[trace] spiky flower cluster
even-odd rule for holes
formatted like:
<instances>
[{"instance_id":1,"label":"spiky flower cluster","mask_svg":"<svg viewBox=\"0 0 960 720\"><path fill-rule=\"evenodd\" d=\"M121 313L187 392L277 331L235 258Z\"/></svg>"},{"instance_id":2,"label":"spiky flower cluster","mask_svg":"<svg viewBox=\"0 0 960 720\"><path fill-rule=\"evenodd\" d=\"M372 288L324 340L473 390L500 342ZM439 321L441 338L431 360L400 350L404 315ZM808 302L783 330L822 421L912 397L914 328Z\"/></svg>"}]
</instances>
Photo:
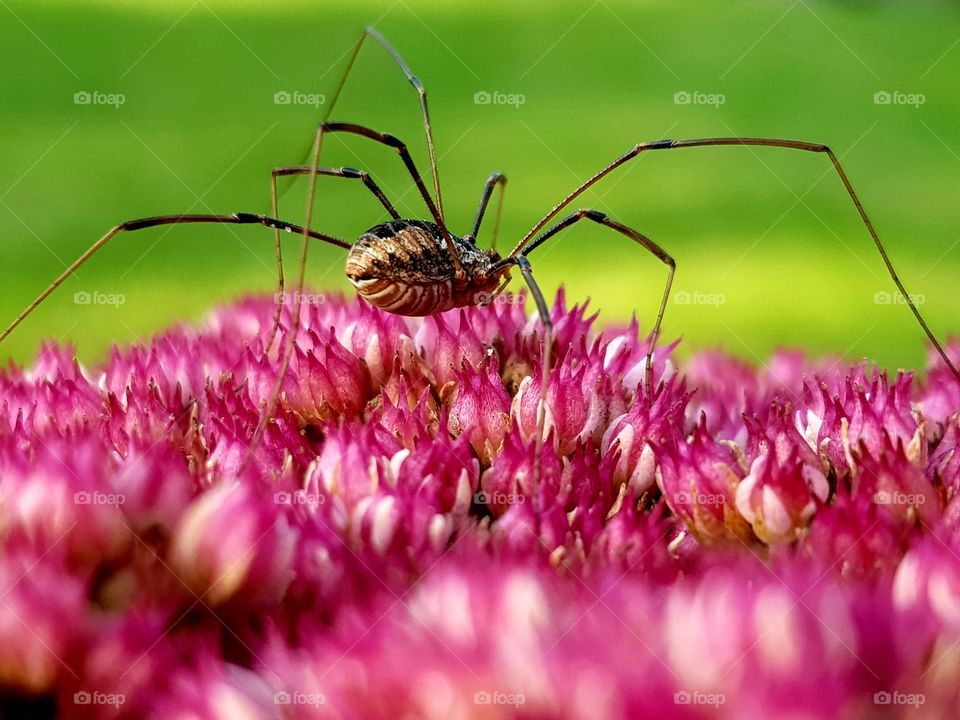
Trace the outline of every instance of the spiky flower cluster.
<instances>
[{"instance_id":1,"label":"spiky flower cluster","mask_svg":"<svg viewBox=\"0 0 960 720\"><path fill-rule=\"evenodd\" d=\"M158 336L148 346L117 350L99 367L82 368L68 349L46 346L31 368L0 374L0 701L4 711L32 717L210 718L593 718L800 717L806 718L947 717L960 701L960 451L960 384L932 360L927 381L780 352L760 371L721 353L702 353L677 370L670 346L656 350L653 388L644 388L646 345L636 325L597 333L583 306L567 309L561 296L553 307L555 362L546 388L541 386L540 322L515 301L414 320L383 314L358 301L332 299L302 308L303 322L275 418L253 456L249 444L276 380L279 351L262 347L274 310L268 300L251 299L217 312L200 328L182 327ZM547 436L540 459L540 498L532 497L538 410L545 397Z\"/></svg>"}]
</instances>

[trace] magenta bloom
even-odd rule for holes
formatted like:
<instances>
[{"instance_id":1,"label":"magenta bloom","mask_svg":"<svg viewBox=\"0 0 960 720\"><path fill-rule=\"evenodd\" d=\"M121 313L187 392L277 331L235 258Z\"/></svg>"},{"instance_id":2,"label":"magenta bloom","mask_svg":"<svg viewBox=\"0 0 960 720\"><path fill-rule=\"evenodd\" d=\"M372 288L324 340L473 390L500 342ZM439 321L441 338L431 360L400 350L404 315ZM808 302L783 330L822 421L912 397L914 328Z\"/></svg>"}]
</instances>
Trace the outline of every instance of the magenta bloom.
<instances>
[{"instance_id":1,"label":"magenta bloom","mask_svg":"<svg viewBox=\"0 0 960 720\"><path fill-rule=\"evenodd\" d=\"M738 458L735 445L731 447L730 441L716 441L707 430L707 420L705 414L688 441L674 437L656 451L661 463L658 479L664 501L675 515L682 520L701 542L708 543L723 539L734 539L746 542L752 541L753 533L746 518L736 509L736 490L747 473L742 457Z\"/></svg>"},{"instance_id":2,"label":"magenta bloom","mask_svg":"<svg viewBox=\"0 0 960 720\"><path fill-rule=\"evenodd\" d=\"M762 371L715 350L679 364L666 344L654 353L654 388L644 387L647 341L637 324L601 332L584 305L568 308L561 293L551 310L555 331L551 374L541 382L541 325L518 298L422 319L393 317L353 299L302 306L303 321L276 411L253 455L249 444L274 385L291 318L285 306L278 342L264 351L275 305L255 297L217 311L199 327L175 327L139 347L114 349L100 365L83 368L68 349L45 345L33 366L0 373L0 716L95 718L635 718L755 718L790 712L803 718L950 717L960 699L956 646L960 631L960 386L935 360L925 381L781 350ZM535 458L539 408L545 408L546 442Z\"/></svg>"}]
</instances>

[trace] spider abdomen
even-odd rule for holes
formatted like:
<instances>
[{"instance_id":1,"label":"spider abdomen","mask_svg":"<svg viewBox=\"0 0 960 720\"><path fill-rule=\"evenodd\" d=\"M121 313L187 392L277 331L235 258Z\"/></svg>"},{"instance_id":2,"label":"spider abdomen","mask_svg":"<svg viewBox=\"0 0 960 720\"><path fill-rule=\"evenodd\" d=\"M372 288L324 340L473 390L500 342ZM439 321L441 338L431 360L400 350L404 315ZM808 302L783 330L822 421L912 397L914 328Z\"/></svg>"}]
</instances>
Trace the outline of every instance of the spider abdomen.
<instances>
[{"instance_id":1,"label":"spider abdomen","mask_svg":"<svg viewBox=\"0 0 960 720\"><path fill-rule=\"evenodd\" d=\"M451 234L465 276L458 280L446 239L436 224L417 220L394 220L373 227L361 236L351 249L346 262L346 274L361 296L376 306L393 313L408 316L424 316L459 307L479 304L492 295L506 275L504 271L490 272L499 255L482 252L472 242Z\"/></svg>"}]
</instances>

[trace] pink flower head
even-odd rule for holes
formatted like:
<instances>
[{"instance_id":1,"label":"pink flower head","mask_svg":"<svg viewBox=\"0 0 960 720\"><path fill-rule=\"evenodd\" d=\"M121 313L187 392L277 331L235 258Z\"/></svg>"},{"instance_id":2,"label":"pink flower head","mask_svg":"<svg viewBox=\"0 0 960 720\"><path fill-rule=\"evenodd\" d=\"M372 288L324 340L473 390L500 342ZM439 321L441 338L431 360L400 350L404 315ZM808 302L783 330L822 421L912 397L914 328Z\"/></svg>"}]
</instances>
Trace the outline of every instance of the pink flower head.
<instances>
[{"instance_id":1,"label":"pink flower head","mask_svg":"<svg viewBox=\"0 0 960 720\"><path fill-rule=\"evenodd\" d=\"M812 450L820 455L826 465L835 472L841 475L847 474L850 469L849 454L849 421L839 399L823 380L815 382L808 381L804 383L802 398L795 413L794 423L797 430L803 437Z\"/></svg>"},{"instance_id":2,"label":"pink flower head","mask_svg":"<svg viewBox=\"0 0 960 720\"><path fill-rule=\"evenodd\" d=\"M921 394L920 404L924 417L935 423L942 423L960 410L960 382L953 373L944 363L939 354L932 346L928 348L927 383ZM954 338L946 344L945 350L956 366L960 361L960 339Z\"/></svg>"},{"instance_id":3,"label":"pink flower head","mask_svg":"<svg viewBox=\"0 0 960 720\"><path fill-rule=\"evenodd\" d=\"M0 562L0 594L4 598L0 615L0 681L6 687L34 695L50 692L55 689L57 682L67 683L73 666L80 667L81 654L77 652L84 634L92 630L93 623L87 612L84 583L81 578L70 574L64 566L49 556L45 558L19 553L17 557L4 557Z\"/></svg>"},{"instance_id":4,"label":"pink flower head","mask_svg":"<svg viewBox=\"0 0 960 720\"><path fill-rule=\"evenodd\" d=\"M271 505L261 502L252 490L241 485L223 484L198 496L186 510L173 535L171 550L171 564L176 573L196 596L210 605L218 606L234 598L246 605L259 601L274 602L282 595L291 578L292 551L295 540L283 519Z\"/></svg>"},{"instance_id":5,"label":"pink flower head","mask_svg":"<svg viewBox=\"0 0 960 720\"><path fill-rule=\"evenodd\" d=\"M851 493L845 490L837 492L829 505L818 510L815 522L810 525L809 530L799 543L799 552L822 572L832 572L846 578L862 578L867 580L892 574L907 548L909 538L898 521L884 506L877 504L875 498L865 493Z\"/></svg>"},{"instance_id":6,"label":"pink flower head","mask_svg":"<svg viewBox=\"0 0 960 720\"><path fill-rule=\"evenodd\" d=\"M694 422L704 415L707 425L718 437L741 443L745 442L746 432L742 419L743 412L756 412L764 403L757 397L763 392L757 380L755 369L743 361L717 350L700 353L691 359L686 369L686 378L696 390L687 409L688 416Z\"/></svg>"},{"instance_id":7,"label":"pink flower head","mask_svg":"<svg viewBox=\"0 0 960 720\"><path fill-rule=\"evenodd\" d=\"M649 349L650 338L639 339L639 324L635 316L627 329L611 329L605 332L603 368L606 375L615 381L614 390L618 392L620 401L626 406L632 405L642 392L646 377L646 356ZM679 341L667 344L660 344L653 351L653 381L654 387L670 378L675 371L671 356ZM613 400L611 411L613 416L620 403Z\"/></svg>"},{"instance_id":8,"label":"pink flower head","mask_svg":"<svg viewBox=\"0 0 960 720\"><path fill-rule=\"evenodd\" d=\"M604 454L615 451L619 452L619 459L613 478L616 484L626 483L636 495L652 487L655 481L656 459L651 442L662 444L668 442L671 435L682 435L685 407L691 395L687 392L683 383L674 377L661 384L655 391L651 405L643 396L638 397L632 409L619 417L612 420L602 438L601 450Z\"/></svg>"},{"instance_id":9,"label":"pink flower head","mask_svg":"<svg viewBox=\"0 0 960 720\"><path fill-rule=\"evenodd\" d=\"M438 435L440 423L440 409L430 386L424 386L419 395L415 395L409 388L404 370L397 373L398 380L393 397L385 386L381 391L381 424L397 438L403 446L412 449L422 440L426 441Z\"/></svg>"},{"instance_id":10,"label":"pink flower head","mask_svg":"<svg viewBox=\"0 0 960 720\"><path fill-rule=\"evenodd\" d=\"M764 429L756 419L748 423L750 434L747 451L749 472L736 489L736 507L760 539L767 543L790 542L798 538L800 530L806 526L819 504L826 502L830 493L830 487L819 458L806 443L789 421L787 408L778 406L773 409L771 423Z\"/></svg>"},{"instance_id":11,"label":"pink flower head","mask_svg":"<svg viewBox=\"0 0 960 720\"><path fill-rule=\"evenodd\" d=\"M850 448L854 452L859 444L875 455L881 453L887 438L896 443L902 443L911 462L922 467L926 465L926 444L922 437L924 430L915 417L911 401L912 374L899 373L893 385L888 383L886 374L877 372L871 381L864 380L863 384L854 385L855 380L848 376L846 409L849 419L848 435Z\"/></svg>"},{"instance_id":12,"label":"pink flower head","mask_svg":"<svg viewBox=\"0 0 960 720\"><path fill-rule=\"evenodd\" d=\"M374 384L382 384L391 373L395 361L412 350L409 333L403 319L398 316L378 311L366 303L359 303L356 312L350 314L342 339L344 346L351 349L354 356L363 361L371 376Z\"/></svg>"},{"instance_id":13,"label":"pink flower head","mask_svg":"<svg viewBox=\"0 0 960 720\"><path fill-rule=\"evenodd\" d=\"M416 345L428 359L438 388L456 380L456 372L465 365L479 367L487 356L486 349L474 330L467 321L465 313L462 309L455 325L451 327L442 315L432 316L425 319L416 337Z\"/></svg>"},{"instance_id":14,"label":"pink flower head","mask_svg":"<svg viewBox=\"0 0 960 720\"><path fill-rule=\"evenodd\" d=\"M481 496L476 499L497 517L505 513L513 507L532 504L534 491L533 480L534 440L524 441L522 434L514 425L505 436L504 443L498 458L499 462L483 471L480 481ZM560 484L561 463L552 452L543 454L544 463L541 467L541 486L547 486L544 495L554 501Z\"/></svg>"},{"instance_id":15,"label":"pink flower head","mask_svg":"<svg viewBox=\"0 0 960 720\"><path fill-rule=\"evenodd\" d=\"M668 506L702 542L707 543L727 538L749 541L753 532L736 509L735 499L738 485L746 473L742 460L728 441L720 442L713 439L707 428L707 420L704 414L689 440L670 437L665 445L656 447L659 465L658 482Z\"/></svg>"},{"instance_id":16,"label":"pink flower head","mask_svg":"<svg viewBox=\"0 0 960 720\"><path fill-rule=\"evenodd\" d=\"M456 372L457 383L453 390L444 397L445 405L449 408L450 430L456 436L465 434L484 466L489 466L494 456L499 453L509 422L510 398L499 375L496 361L491 359L478 368L464 367Z\"/></svg>"},{"instance_id":17,"label":"pink flower head","mask_svg":"<svg viewBox=\"0 0 960 720\"><path fill-rule=\"evenodd\" d=\"M609 377L603 373L598 359L583 350L578 353L570 352L552 368L548 384L547 399L544 418L544 433L551 435L561 454L569 454L575 446L591 440L599 442L606 426L607 412L612 396ZM521 383L512 403L511 414L526 440L536 437L542 395L541 391L542 369L539 362Z\"/></svg>"},{"instance_id":18,"label":"pink flower head","mask_svg":"<svg viewBox=\"0 0 960 720\"><path fill-rule=\"evenodd\" d=\"M330 328L326 341L309 331L310 348L305 351L297 343L292 363L296 368L291 377L292 382L285 394L286 403L293 412L305 422L329 419L336 416L355 416L363 410L370 394L370 379L366 364L337 342L334 329Z\"/></svg>"},{"instance_id":19,"label":"pink flower head","mask_svg":"<svg viewBox=\"0 0 960 720\"><path fill-rule=\"evenodd\" d=\"M944 486L950 496L954 497L960 488L960 416L955 416L947 423L945 431L929 457L927 472L928 478Z\"/></svg>"},{"instance_id":20,"label":"pink flower head","mask_svg":"<svg viewBox=\"0 0 960 720\"><path fill-rule=\"evenodd\" d=\"M760 370L715 351L679 365L665 342L654 353L654 389L645 386L647 348L635 319L627 328L602 329L584 306L567 307L561 294L549 310L555 327L550 378L541 388L543 328L520 296L427 318L398 318L360 302L328 296L300 307L302 323L276 409L255 449L250 445L275 386L292 314L284 306L278 338L267 348L276 306L269 298L251 298L216 312L199 327L180 326L87 368L53 345L29 369L0 372L0 670L4 703L90 718L579 717L753 718L791 711L806 718L952 716L958 701L953 647L960 636L959 400L952 379L935 366L925 387L903 373L894 382L867 366L809 361L803 353L780 351ZM545 407L546 440L536 458L538 408Z\"/></svg>"},{"instance_id":21,"label":"pink flower head","mask_svg":"<svg viewBox=\"0 0 960 720\"><path fill-rule=\"evenodd\" d=\"M871 496L876 504L883 507L896 517L904 521L913 522L918 519L930 522L940 511L938 496L921 469L912 462L902 441L898 440L895 445L891 439L884 435L885 446L875 454L868 449L865 441L861 441L858 470L853 486L853 491Z\"/></svg>"}]
</instances>

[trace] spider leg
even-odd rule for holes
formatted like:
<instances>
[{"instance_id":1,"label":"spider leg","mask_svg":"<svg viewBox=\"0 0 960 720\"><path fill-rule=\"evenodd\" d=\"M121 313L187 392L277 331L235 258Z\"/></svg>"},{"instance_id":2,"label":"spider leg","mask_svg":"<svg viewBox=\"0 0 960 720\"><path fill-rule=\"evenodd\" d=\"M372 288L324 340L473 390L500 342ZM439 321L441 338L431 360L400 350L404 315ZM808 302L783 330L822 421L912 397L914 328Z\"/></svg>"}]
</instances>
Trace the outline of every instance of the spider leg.
<instances>
[{"instance_id":1,"label":"spider leg","mask_svg":"<svg viewBox=\"0 0 960 720\"><path fill-rule=\"evenodd\" d=\"M318 129L310 154L310 184L297 283L297 293L302 292L308 249L309 227L312 221L315 192L315 181L318 174L323 137L325 133L342 132L363 136L397 150L415 183L443 237L454 268L456 279L461 282L466 279L454 241L447 228L442 213L442 199L425 89L420 81L411 71L397 51L375 29L367 27L361 34L354 46L346 68L337 86L324 118ZM435 204L426 187L406 145L395 136L375 131L359 125L328 121L334 109L364 41L368 36L374 38L394 59L418 93L430 157L431 168L437 200ZM294 309L290 332L283 354L276 383L269 402L251 443L248 459L252 456L262 438L265 429L275 409L293 350L300 323L299 304Z\"/></svg>"},{"instance_id":2,"label":"spider leg","mask_svg":"<svg viewBox=\"0 0 960 720\"><path fill-rule=\"evenodd\" d=\"M848 194L877 249L891 278L929 340L954 376L960 381L960 371L950 359L942 345L931 330L900 279L861 201L835 153L827 145L790 139L729 137L682 140L667 139L639 144L604 167L577 187L547 213L523 238L511 252L511 256L518 254L529 240L572 201L590 187L614 170L647 151L697 147L726 146L751 146L784 148L826 154Z\"/></svg>"},{"instance_id":3,"label":"spider leg","mask_svg":"<svg viewBox=\"0 0 960 720\"><path fill-rule=\"evenodd\" d=\"M232 224L257 224L274 229L294 233L306 233L307 237L317 239L347 249L351 248L350 244L328 235L264 215L249 213L236 213L228 215L201 214L164 215L127 221L113 227L58 276L0 335L0 343L36 309L48 296L115 236L123 232L131 232L163 225L205 223Z\"/></svg>"},{"instance_id":4,"label":"spider leg","mask_svg":"<svg viewBox=\"0 0 960 720\"><path fill-rule=\"evenodd\" d=\"M495 172L490 175L484 186L470 237L476 242L481 224L485 214L489 201L494 190L497 185L501 187L492 236L491 249L495 250L502 212L505 189L507 184L507 177L500 172Z\"/></svg>"},{"instance_id":5,"label":"spider leg","mask_svg":"<svg viewBox=\"0 0 960 720\"><path fill-rule=\"evenodd\" d=\"M316 151L321 147L324 135L331 133L344 133L362 136L396 150L407 168L442 235L446 242L446 248L451 258L457 280L462 281L466 279L456 247L440 212L426 187L405 143L391 134L378 132L367 127L351 123L337 122L322 122L318 129L314 147ZM307 204L312 205L313 184L311 183L311 198ZM315 152L315 159L320 157Z\"/></svg>"},{"instance_id":6,"label":"spider leg","mask_svg":"<svg viewBox=\"0 0 960 720\"><path fill-rule=\"evenodd\" d=\"M354 45L343 74L337 85L331 101L324 116L324 121L328 120L331 116L366 38L371 37L385 50L399 67L418 94L426 140L429 154L432 177L437 200L438 214L443 217L443 205L435 150L429 114L426 91L420 79L415 75L399 53L374 27L366 27L362 32Z\"/></svg>"},{"instance_id":7,"label":"spider leg","mask_svg":"<svg viewBox=\"0 0 960 720\"><path fill-rule=\"evenodd\" d=\"M324 122L319 125L315 138L309 170L309 187L295 296L299 296L303 290L308 252L309 229L312 222L316 192L316 179L320 171L319 162L325 134L340 132L362 136L384 145L396 149L412 177L444 238L446 248L451 258L457 281L466 280L453 239L446 227L438 209L429 193L405 143L394 136L351 123ZM273 390L249 447L247 462L252 458L274 413L293 352L300 325L300 307L297 303L292 310L291 328L285 345Z\"/></svg>"},{"instance_id":8,"label":"spider leg","mask_svg":"<svg viewBox=\"0 0 960 720\"><path fill-rule=\"evenodd\" d=\"M544 328L541 381L541 400L538 407L537 420L537 432L535 440L532 490L535 527L535 534L539 540L541 527L541 462L542 450L545 440L544 435L546 404L546 389L551 367L553 326L548 307L539 286L533 276L531 265L524 253L516 256L505 258L502 265L516 265L519 270L531 293Z\"/></svg>"},{"instance_id":9,"label":"spider leg","mask_svg":"<svg viewBox=\"0 0 960 720\"><path fill-rule=\"evenodd\" d=\"M612 219L603 212L587 209L580 209L557 223L524 246L518 256L524 257L555 235L583 219L587 219L610 228L635 241L656 257L667 266L668 272L655 322L652 329L646 357L645 376L646 393L648 400L652 402L653 392L653 352L661 331L662 322L676 270L676 263L673 257L659 245L646 236L627 226Z\"/></svg>"},{"instance_id":10,"label":"spider leg","mask_svg":"<svg viewBox=\"0 0 960 720\"><path fill-rule=\"evenodd\" d=\"M542 448L544 443L547 389L552 360L552 323L547 305L540 289L533 276L528 254L558 233L583 219L587 219L610 228L635 241L667 265L668 273L655 324L651 334L646 357L645 376L646 393L648 402L652 402L652 358L676 269L676 262L664 249L642 234L610 218L602 212L586 209L581 209L565 218L538 236L520 251L505 258L495 267L494 271L509 265L517 266L533 297L541 320L544 326L544 340L542 360L541 397L538 407L533 482L535 520L538 538L540 527L540 493Z\"/></svg>"},{"instance_id":11,"label":"spider leg","mask_svg":"<svg viewBox=\"0 0 960 720\"><path fill-rule=\"evenodd\" d=\"M317 175L355 179L360 179L381 204L394 219L399 219L399 214L367 172L348 167L338 168L321 167L317 169ZM274 217L279 216L277 178L287 176L309 175L311 171L310 166L287 166L273 169L271 173L271 212ZM277 297L282 297L285 285L280 234L280 229L275 229L275 250L278 282ZM272 346L278 332L282 311L282 304L277 302L271 329L264 347L264 352L268 352Z\"/></svg>"}]
</instances>

